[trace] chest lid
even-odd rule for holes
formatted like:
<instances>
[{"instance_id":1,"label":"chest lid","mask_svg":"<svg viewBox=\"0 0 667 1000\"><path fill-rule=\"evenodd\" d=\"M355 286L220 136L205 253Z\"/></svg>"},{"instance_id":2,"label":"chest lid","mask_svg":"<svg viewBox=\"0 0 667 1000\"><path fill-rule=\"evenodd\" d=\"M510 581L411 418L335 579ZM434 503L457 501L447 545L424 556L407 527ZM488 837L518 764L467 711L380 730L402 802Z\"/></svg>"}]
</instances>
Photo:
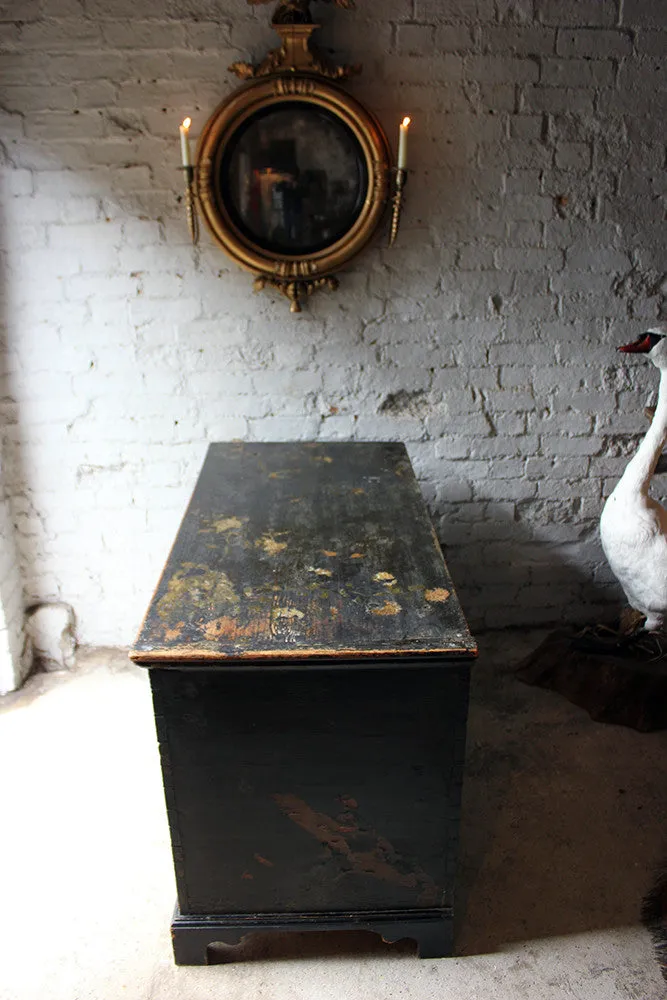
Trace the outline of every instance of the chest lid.
<instances>
[{"instance_id":1,"label":"chest lid","mask_svg":"<svg viewBox=\"0 0 667 1000\"><path fill-rule=\"evenodd\" d=\"M177 662L272 660L364 658L438 654L473 656L477 649L469 632L404 446L396 443L227 443L212 444L131 655L136 662L155 667Z\"/></svg>"}]
</instances>

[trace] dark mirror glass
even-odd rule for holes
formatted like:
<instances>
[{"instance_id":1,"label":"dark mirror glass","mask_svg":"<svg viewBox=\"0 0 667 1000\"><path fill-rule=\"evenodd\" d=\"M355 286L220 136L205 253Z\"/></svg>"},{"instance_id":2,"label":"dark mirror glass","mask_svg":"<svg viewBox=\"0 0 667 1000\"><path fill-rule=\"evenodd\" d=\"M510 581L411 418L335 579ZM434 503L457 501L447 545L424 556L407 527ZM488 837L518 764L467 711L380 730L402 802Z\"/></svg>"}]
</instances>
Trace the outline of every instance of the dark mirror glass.
<instances>
[{"instance_id":1,"label":"dark mirror glass","mask_svg":"<svg viewBox=\"0 0 667 1000\"><path fill-rule=\"evenodd\" d=\"M246 237L267 252L290 255L310 254L325 249L346 234L359 216L364 203L368 183L366 166L361 147L353 132L332 113L305 102L285 102L254 114L227 142L220 164L219 193L235 225Z\"/></svg>"}]
</instances>

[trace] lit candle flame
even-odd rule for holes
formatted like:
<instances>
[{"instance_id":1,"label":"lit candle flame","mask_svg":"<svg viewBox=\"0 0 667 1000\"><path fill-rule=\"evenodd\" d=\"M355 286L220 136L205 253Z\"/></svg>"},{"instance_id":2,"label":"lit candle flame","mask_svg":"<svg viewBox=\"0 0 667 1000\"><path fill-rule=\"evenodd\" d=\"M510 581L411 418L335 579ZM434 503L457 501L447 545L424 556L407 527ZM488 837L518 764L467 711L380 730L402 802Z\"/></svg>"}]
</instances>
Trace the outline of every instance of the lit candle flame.
<instances>
[{"instance_id":1,"label":"lit candle flame","mask_svg":"<svg viewBox=\"0 0 667 1000\"><path fill-rule=\"evenodd\" d=\"M192 123L192 121L190 117L186 117L183 121L182 123L182 127L186 129L189 129ZM409 119L407 119L407 122L409 122Z\"/></svg>"},{"instance_id":2,"label":"lit candle flame","mask_svg":"<svg viewBox=\"0 0 667 1000\"><path fill-rule=\"evenodd\" d=\"M411 119L409 116L405 116L403 120L402 125L407 128L411 123Z\"/></svg>"}]
</instances>

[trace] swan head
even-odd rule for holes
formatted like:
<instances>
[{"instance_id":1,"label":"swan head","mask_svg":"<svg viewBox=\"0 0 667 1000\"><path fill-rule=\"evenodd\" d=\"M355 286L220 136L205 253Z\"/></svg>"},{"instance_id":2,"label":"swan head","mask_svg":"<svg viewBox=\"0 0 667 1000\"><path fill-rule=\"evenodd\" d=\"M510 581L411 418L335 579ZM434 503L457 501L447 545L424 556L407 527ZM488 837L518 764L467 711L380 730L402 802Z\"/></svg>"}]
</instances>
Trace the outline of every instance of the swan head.
<instances>
[{"instance_id":1,"label":"swan head","mask_svg":"<svg viewBox=\"0 0 667 1000\"><path fill-rule=\"evenodd\" d=\"M659 369L667 369L667 323L662 323L654 326L642 334L634 342L619 347L618 350L624 353L634 353L645 354Z\"/></svg>"}]
</instances>

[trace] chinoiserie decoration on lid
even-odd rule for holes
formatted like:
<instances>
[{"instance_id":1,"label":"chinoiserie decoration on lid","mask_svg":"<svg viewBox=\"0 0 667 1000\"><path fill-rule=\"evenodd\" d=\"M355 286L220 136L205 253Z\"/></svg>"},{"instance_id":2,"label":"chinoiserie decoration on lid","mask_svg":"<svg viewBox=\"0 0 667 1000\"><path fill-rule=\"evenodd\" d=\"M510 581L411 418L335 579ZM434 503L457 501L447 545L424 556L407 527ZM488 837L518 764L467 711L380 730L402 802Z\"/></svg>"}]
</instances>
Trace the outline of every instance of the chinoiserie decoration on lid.
<instances>
[{"instance_id":1,"label":"chinoiserie decoration on lid","mask_svg":"<svg viewBox=\"0 0 667 1000\"><path fill-rule=\"evenodd\" d=\"M188 117L180 126L182 166L186 179L186 208L192 241L198 242L197 206L214 239L236 263L255 274L255 289L274 288L289 299L291 311L300 312L302 298L321 288L333 290L339 286L335 274L367 245L381 221L390 195L391 157L388 141L375 116L342 89L340 82L361 71L361 66L333 65L311 42L318 25L312 19L309 0L279 0L271 21L282 43L259 63L238 62L229 67L244 83L218 106L201 130L194 162L191 158ZM396 238L406 171L407 130L409 118L401 125L391 241ZM353 8L353 0L326 0L341 8ZM255 6L273 0L246 0Z\"/></svg>"}]
</instances>

